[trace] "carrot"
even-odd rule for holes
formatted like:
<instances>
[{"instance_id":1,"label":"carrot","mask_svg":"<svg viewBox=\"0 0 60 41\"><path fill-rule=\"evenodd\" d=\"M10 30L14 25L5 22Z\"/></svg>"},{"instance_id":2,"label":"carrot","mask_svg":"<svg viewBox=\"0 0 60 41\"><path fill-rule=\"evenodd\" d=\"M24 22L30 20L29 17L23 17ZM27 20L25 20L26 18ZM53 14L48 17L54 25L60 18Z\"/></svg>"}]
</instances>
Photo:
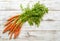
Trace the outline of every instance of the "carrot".
<instances>
[{"instance_id":1,"label":"carrot","mask_svg":"<svg viewBox=\"0 0 60 41\"><path fill-rule=\"evenodd\" d=\"M21 30L22 24L19 25L21 26L18 26L14 32L14 38L15 40L18 36Z\"/></svg>"},{"instance_id":2,"label":"carrot","mask_svg":"<svg viewBox=\"0 0 60 41\"><path fill-rule=\"evenodd\" d=\"M4 25L6 26L12 22L13 20L13 19L9 21Z\"/></svg>"},{"instance_id":3,"label":"carrot","mask_svg":"<svg viewBox=\"0 0 60 41\"><path fill-rule=\"evenodd\" d=\"M20 24L20 23L17 25L16 26L12 31L12 32L9 33L11 34L15 33L14 39L19 35L20 29L20 25L19 27ZM11 35L10 38L12 37ZM16 33L16 31L17 31L17 32Z\"/></svg>"},{"instance_id":4,"label":"carrot","mask_svg":"<svg viewBox=\"0 0 60 41\"><path fill-rule=\"evenodd\" d=\"M12 23L8 24L7 23L7 27L4 29L3 33L7 31L9 31L7 30L14 28L12 26L15 24L18 19L18 17L13 25Z\"/></svg>"},{"instance_id":5,"label":"carrot","mask_svg":"<svg viewBox=\"0 0 60 41\"><path fill-rule=\"evenodd\" d=\"M7 32L9 29L10 33L9 31L10 37L11 40L13 33L15 33L15 31L19 26L21 22L20 23L16 25L16 24L19 19L19 17L15 17L17 16L10 18L6 24L4 25L7 26L4 30L3 33ZM17 37L19 32L20 31L18 31L15 37ZM19 29L18 28L18 30L19 30Z\"/></svg>"},{"instance_id":6,"label":"carrot","mask_svg":"<svg viewBox=\"0 0 60 41\"><path fill-rule=\"evenodd\" d=\"M3 33L7 32L11 27L9 27L13 24L10 23L3 31Z\"/></svg>"},{"instance_id":7,"label":"carrot","mask_svg":"<svg viewBox=\"0 0 60 41\"><path fill-rule=\"evenodd\" d=\"M20 27L19 27L15 30L14 35L14 39L18 37L16 36L18 36L20 31ZM10 40L12 37L13 33L10 34Z\"/></svg>"},{"instance_id":8,"label":"carrot","mask_svg":"<svg viewBox=\"0 0 60 41\"><path fill-rule=\"evenodd\" d=\"M16 25L16 26L13 30L12 32L14 32L19 25L20 24Z\"/></svg>"},{"instance_id":9,"label":"carrot","mask_svg":"<svg viewBox=\"0 0 60 41\"><path fill-rule=\"evenodd\" d=\"M21 23L17 24L15 28L13 29L11 33L15 33L14 32L17 28L17 26L18 28L20 24Z\"/></svg>"},{"instance_id":10,"label":"carrot","mask_svg":"<svg viewBox=\"0 0 60 41\"><path fill-rule=\"evenodd\" d=\"M9 33L10 37L11 40L13 33L10 32L14 29L15 25L12 25L12 26ZM11 34L11 35L10 36L10 34Z\"/></svg>"},{"instance_id":11,"label":"carrot","mask_svg":"<svg viewBox=\"0 0 60 41\"><path fill-rule=\"evenodd\" d=\"M21 28L19 27L15 30L14 34L14 38L15 40L18 36L20 32Z\"/></svg>"},{"instance_id":12,"label":"carrot","mask_svg":"<svg viewBox=\"0 0 60 41\"><path fill-rule=\"evenodd\" d=\"M13 21L15 20L13 19L12 19L6 23L5 26L6 26ZM17 21L19 17L14 18L17 20L15 21Z\"/></svg>"},{"instance_id":13,"label":"carrot","mask_svg":"<svg viewBox=\"0 0 60 41\"><path fill-rule=\"evenodd\" d=\"M9 21L15 18L19 17L19 15L15 15L17 16L14 16L8 19L8 21Z\"/></svg>"},{"instance_id":14,"label":"carrot","mask_svg":"<svg viewBox=\"0 0 60 41\"><path fill-rule=\"evenodd\" d=\"M9 39L11 39L13 34L12 32Z\"/></svg>"},{"instance_id":15,"label":"carrot","mask_svg":"<svg viewBox=\"0 0 60 41\"><path fill-rule=\"evenodd\" d=\"M14 27L10 27L14 24L11 23L10 24L6 24L7 27L4 29L3 33L13 28Z\"/></svg>"},{"instance_id":16,"label":"carrot","mask_svg":"<svg viewBox=\"0 0 60 41\"><path fill-rule=\"evenodd\" d=\"M8 33L11 34L10 37L11 40L13 33L13 32ZM17 31L17 28L16 29ZM14 33L15 33L15 32L14 31Z\"/></svg>"},{"instance_id":17,"label":"carrot","mask_svg":"<svg viewBox=\"0 0 60 41\"><path fill-rule=\"evenodd\" d=\"M11 29L10 30L9 34L10 34L16 25L17 24L13 25Z\"/></svg>"},{"instance_id":18,"label":"carrot","mask_svg":"<svg viewBox=\"0 0 60 41\"><path fill-rule=\"evenodd\" d=\"M12 27L10 30L9 34L10 34L16 25L16 21L17 22L19 18L16 18L16 19L11 27Z\"/></svg>"},{"instance_id":19,"label":"carrot","mask_svg":"<svg viewBox=\"0 0 60 41\"><path fill-rule=\"evenodd\" d=\"M14 24L10 30L9 35L10 35L10 40L12 38L13 33L11 33L15 26ZM10 34L11 34L11 35Z\"/></svg>"}]
</instances>

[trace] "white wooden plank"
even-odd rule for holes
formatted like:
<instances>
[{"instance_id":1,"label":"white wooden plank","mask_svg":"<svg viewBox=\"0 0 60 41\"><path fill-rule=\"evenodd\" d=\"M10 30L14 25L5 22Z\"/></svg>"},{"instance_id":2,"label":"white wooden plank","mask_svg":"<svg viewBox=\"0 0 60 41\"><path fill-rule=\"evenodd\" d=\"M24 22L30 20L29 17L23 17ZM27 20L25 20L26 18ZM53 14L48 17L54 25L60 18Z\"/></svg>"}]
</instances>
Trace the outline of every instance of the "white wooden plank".
<instances>
[{"instance_id":1,"label":"white wooden plank","mask_svg":"<svg viewBox=\"0 0 60 41\"><path fill-rule=\"evenodd\" d=\"M60 41L60 31L57 31L55 36L57 37L55 37L56 39L54 40L59 41Z\"/></svg>"},{"instance_id":2,"label":"white wooden plank","mask_svg":"<svg viewBox=\"0 0 60 41\"><path fill-rule=\"evenodd\" d=\"M42 21L39 27L37 27L34 25L35 26L30 26L27 24L24 25L22 29L25 30L60 30L60 21L50 21L52 22L48 21Z\"/></svg>"},{"instance_id":3,"label":"white wooden plank","mask_svg":"<svg viewBox=\"0 0 60 41\"><path fill-rule=\"evenodd\" d=\"M43 20L49 20L47 19L56 20L60 20L60 11L49 11L48 14L46 14L43 18Z\"/></svg>"},{"instance_id":4,"label":"white wooden plank","mask_svg":"<svg viewBox=\"0 0 60 41\"><path fill-rule=\"evenodd\" d=\"M29 31L30 36L26 36L26 34L22 39L20 36L16 39L15 40L16 41L18 40L19 41L19 40L24 41L24 40L27 41L27 40L32 41L32 40L35 41L53 41L58 40L59 41L59 38L60 30L40 30L38 31ZM5 36L3 35L4 34L0 35L1 36L0 39L1 41L3 39L5 41L14 41L14 40L15 39L10 40L7 38L6 37L8 37L5 33ZM24 30L22 33L25 32ZM0 32L0 34L1 34L1 33ZM2 37L3 37L3 38L2 39ZM24 39L24 37L25 37L25 38Z\"/></svg>"},{"instance_id":5,"label":"white wooden plank","mask_svg":"<svg viewBox=\"0 0 60 41\"><path fill-rule=\"evenodd\" d=\"M25 0L7 0L3 2L2 0L0 3L0 10L3 10L1 9L5 10L9 9L7 10L13 9L11 10L15 9L13 10L17 9L15 10L20 10L20 4L24 4L23 5L25 8L28 3L30 4L30 7L35 3L39 1L40 1L40 3L44 4L51 10L60 10L60 0L27 0L29 1Z\"/></svg>"},{"instance_id":6,"label":"white wooden plank","mask_svg":"<svg viewBox=\"0 0 60 41\"><path fill-rule=\"evenodd\" d=\"M3 21L13 16L17 15L21 13L21 11L0 11L1 13L0 14L0 18L1 16L0 20L4 20Z\"/></svg>"}]
</instances>

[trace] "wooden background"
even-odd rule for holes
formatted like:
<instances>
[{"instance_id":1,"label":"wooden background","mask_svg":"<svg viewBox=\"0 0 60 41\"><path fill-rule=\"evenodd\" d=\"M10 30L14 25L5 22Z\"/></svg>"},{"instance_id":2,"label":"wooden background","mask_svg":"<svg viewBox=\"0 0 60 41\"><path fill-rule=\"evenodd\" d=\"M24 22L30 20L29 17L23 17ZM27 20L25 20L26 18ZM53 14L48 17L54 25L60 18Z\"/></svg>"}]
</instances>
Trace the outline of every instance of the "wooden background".
<instances>
[{"instance_id":1,"label":"wooden background","mask_svg":"<svg viewBox=\"0 0 60 41\"><path fill-rule=\"evenodd\" d=\"M0 41L60 41L60 0L0 0ZM23 25L21 33L18 38L14 40L15 39L9 40L9 37L7 33L3 34L2 35L2 31L4 28L4 24L8 18L13 16L16 15L20 14L21 12L20 8L20 4L24 4L23 5L25 8L28 3L30 4L30 7L33 7L31 6L37 2L40 1L40 3L45 4L49 9L48 15L47 13L43 18L43 20L40 25L38 29L34 24L33 26L29 26L27 22Z\"/></svg>"}]
</instances>

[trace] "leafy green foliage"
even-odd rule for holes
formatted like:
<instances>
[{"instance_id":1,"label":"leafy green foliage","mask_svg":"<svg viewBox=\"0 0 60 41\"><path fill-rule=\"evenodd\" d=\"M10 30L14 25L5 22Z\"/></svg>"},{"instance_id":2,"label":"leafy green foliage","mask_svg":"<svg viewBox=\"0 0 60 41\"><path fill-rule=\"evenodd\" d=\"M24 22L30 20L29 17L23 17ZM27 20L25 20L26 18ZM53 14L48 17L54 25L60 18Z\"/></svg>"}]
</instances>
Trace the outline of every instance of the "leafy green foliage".
<instances>
[{"instance_id":1,"label":"leafy green foliage","mask_svg":"<svg viewBox=\"0 0 60 41\"><path fill-rule=\"evenodd\" d=\"M23 23L27 21L30 25L33 25L34 22L38 27L43 17L47 12L48 14L48 8L42 4L38 3L40 2L37 3L30 9L29 6L26 8L22 10L24 10L20 18ZM21 8L23 8L22 5Z\"/></svg>"}]
</instances>

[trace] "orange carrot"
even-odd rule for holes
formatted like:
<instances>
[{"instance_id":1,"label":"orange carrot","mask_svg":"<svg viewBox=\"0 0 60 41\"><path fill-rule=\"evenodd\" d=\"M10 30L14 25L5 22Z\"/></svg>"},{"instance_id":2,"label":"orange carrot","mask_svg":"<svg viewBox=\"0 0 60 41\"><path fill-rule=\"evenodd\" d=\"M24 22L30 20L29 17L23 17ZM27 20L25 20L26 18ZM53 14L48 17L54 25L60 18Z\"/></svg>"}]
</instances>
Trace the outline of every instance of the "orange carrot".
<instances>
[{"instance_id":1,"label":"orange carrot","mask_svg":"<svg viewBox=\"0 0 60 41\"><path fill-rule=\"evenodd\" d=\"M14 34L14 38L15 40L18 36L20 32L21 28L19 27L15 30Z\"/></svg>"},{"instance_id":2,"label":"orange carrot","mask_svg":"<svg viewBox=\"0 0 60 41\"><path fill-rule=\"evenodd\" d=\"M19 15L16 15L16 16L9 18L8 21L9 21L17 17L19 17Z\"/></svg>"},{"instance_id":3,"label":"orange carrot","mask_svg":"<svg viewBox=\"0 0 60 41\"><path fill-rule=\"evenodd\" d=\"M18 17L11 26L11 28L9 34L10 34L15 27L16 25L17 20L18 22Z\"/></svg>"},{"instance_id":4,"label":"orange carrot","mask_svg":"<svg viewBox=\"0 0 60 41\"><path fill-rule=\"evenodd\" d=\"M9 33L10 34L16 25L16 24L12 26Z\"/></svg>"},{"instance_id":5,"label":"orange carrot","mask_svg":"<svg viewBox=\"0 0 60 41\"><path fill-rule=\"evenodd\" d=\"M10 23L3 31L3 33L7 32L11 27L9 27L13 24Z\"/></svg>"},{"instance_id":6,"label":"orange carrot","mask_svg":"<svg viewBox=\"0 0 60 41\"><path fill-rule=\"evenodd\" d=\"M18 36L20 31L20 27L19 27L15 30L14 35L14 39L18 37L16 36ZM10 34L10 40L12 37L13 33Z\"/></svg>"},{"instance_id":7,"label":"orange carrot","mask_svg":"<svg viewBox=\"0 0 60 41\"><path fill-rule=\"evenodd\" d=\"M6 26L14 20L13 18L12 20L8 21L5 25ZM14 19L17 19L15 20L16 22L19 18L18 17Z\"/></svg>"},{"instance_id":8,"label":"orange carrot","mask_svg":"<svg viewBox=\"0 0 60 41\"><path fill-rule=\"evenodd\" d=\"M20 24L16 25L17 26L13 29L12 33L13 32L15 31L17 27L19 27Z\"/></svg>"},{"instance_id":9,"label":"orange carrot","mask_svg":"<svg viewBox=\"0 0 60 41\"><path fill-rule=\"evenodd\" d=\"M17 25L16 26L12 31L10 34L11 34L15 33L14 38L14 39L19 35L20 29L22 25L20 26L21 23L20 23ZM10 37L12 37L11 35Z\"/></svg>"},{"instance_id":10,"label":"orange carrot","mask_svg":"<svg viewBox=\"0 0 60 41\"><path fill-rule=\"evenodd\" d=\"M11 39L13 34L12 32L9 39Z\"/></svg>"},{"instance_id":11,"label":"orange carrot","mask_svg":"<svg viewBox=\"0 0 60 41\"><path fill-rule=\"evenodd\" d=\"M7 31L10 31L9 34L10 35L10 40L12 38L13 33L16 33L14 38L16 38L19 35L19 31L21 31L19 30L21 28L19 27L21 23L21 22L19 24L17 24L18 19L19 20L19 16L18 15L11 18L10 19L8 19L8 22L5 24L6 28L4 29L3 33L7 32ZM16 31L15 31L16 30ZM17 32L17 33L16 32Z\"/></svg>"},{"instance_id":12,"label":"orange carrot","mask_svg":"<svg viewBox=\"0 0 60 41\"><path fill-rule=\"evenodd\" d=\"M13 19L9 21L4 25L6 26L10 24L13 20Z\"/></svg>"},{"instance_id":13,"label":"orange carrot","mask_svg":"<svg viewBox=\"0 0 60 41\"><path fill-rule=\"evenodd\" d=\"M10 30L9 34L10 36L10 40L12 37L13 33L11 33L15 26L16 25L13 25Z\"/></svg>"},{"instance_id":14,"label":"orange carrot","mask_svg":"<svg viewBox=\"0 0 60 41\"><path fill-rule=\"evenodd\" d=\"M18 36L21 30L22 24L19 25L21 26L18 26L14 32L14 38L15 40Z\"/></svg>"},{"instance_id":15,"label":"orange carrot","mask_svg":"<svg viewBox=\"0 0 60 41\"><path fill-rule=\"evenodd\" d=\"M16 30L17 32L20 28L21 27L17 28L16 27L15 31L10 33L10 39L11 39L14 32L16 36L15 37L19 36L16 34L20 34L15 32Z\"/></svg>"},{"instance_id":16,"label":"orange carrot","mask_svg":"<svg viewBox=\"0 0 60 41\"><path fill-rule=\"evenodd\" d=\"M14 32L17 28L18 27L19 27L21 23L17 24L16 25L16 26L12 31L11 33L15 33Z\"/></svg>"}]
</instances>

